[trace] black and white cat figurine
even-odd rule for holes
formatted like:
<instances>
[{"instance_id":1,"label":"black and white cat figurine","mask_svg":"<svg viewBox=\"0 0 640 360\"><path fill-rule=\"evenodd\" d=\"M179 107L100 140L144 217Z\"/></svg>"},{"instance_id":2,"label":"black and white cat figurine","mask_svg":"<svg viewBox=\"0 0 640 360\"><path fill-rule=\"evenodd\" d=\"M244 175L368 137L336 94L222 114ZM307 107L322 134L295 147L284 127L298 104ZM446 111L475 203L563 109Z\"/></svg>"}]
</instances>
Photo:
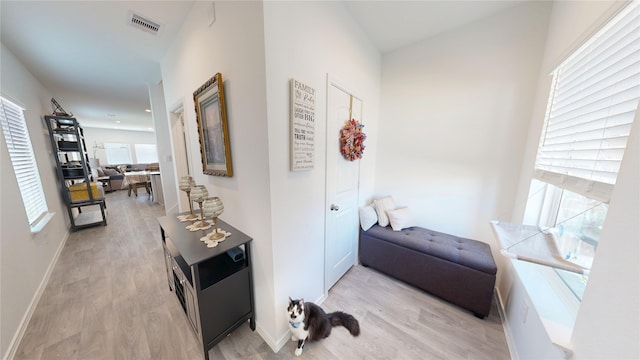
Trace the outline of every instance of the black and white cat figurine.
<instances>
[{"instance_id":1,"label":"black and white cat figurine","mask_svg":"<svg viewBox=\"0 0 640 360\"><path fill-rule=\"evenodd\" d=\"M306 341L315 341L329 337L333 326L344 326L354 337L360 335L360 330L358 320L351 315L340 311L333 312L328 314L319 306L311 302L306 302L302 299L298 300L293 300L289 297L288 313L289 325L292 335L291 340L298 342L295 354L297 356L301 355Z\"/></svg>"}]
</instances>

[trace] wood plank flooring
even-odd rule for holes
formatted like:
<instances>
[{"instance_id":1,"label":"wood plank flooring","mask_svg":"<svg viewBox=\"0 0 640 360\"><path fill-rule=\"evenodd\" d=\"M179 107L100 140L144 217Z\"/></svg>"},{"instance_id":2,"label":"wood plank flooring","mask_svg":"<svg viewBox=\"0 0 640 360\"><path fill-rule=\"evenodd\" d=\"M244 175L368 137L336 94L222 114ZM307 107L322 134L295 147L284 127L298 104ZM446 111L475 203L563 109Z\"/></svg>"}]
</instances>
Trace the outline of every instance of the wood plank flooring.
<instances>
[{"instance_id":1,"label":"wood plank flooring","mask_svg":"<svg viewBox=\"0 0 640 360\"><path fill-rule=\"evenodd\" d=\"M164 215L163 207L152 203L146 194L128 198L125 190L107 194L108 226L91 228L72 233L62 253L16 353L15 360L62 359L66 360L137 359L169 360L202 359L202 355L178 302L168 288L156 217ZM361 335L355 339L343 328L335 328L328 339L306 345L300 359L510 359L499 315L494 304L491 315L482 321L466 311L368 268L355 266L332 288L322 307L327 311L341 310L352 314L360 321ZM251 331L247 322L209 352L210 359L254 359L258 360L294 359L295 342L289 342L278 353L274 353L258 334Z\"/></svg>"}]
</instances>

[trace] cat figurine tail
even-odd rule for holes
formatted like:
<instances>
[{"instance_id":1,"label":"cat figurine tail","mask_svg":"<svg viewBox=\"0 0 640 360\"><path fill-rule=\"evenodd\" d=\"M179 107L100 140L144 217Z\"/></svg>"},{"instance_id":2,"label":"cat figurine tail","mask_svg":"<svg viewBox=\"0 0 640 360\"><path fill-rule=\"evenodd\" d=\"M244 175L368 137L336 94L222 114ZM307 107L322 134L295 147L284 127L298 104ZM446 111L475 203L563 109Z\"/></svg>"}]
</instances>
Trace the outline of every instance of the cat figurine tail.
<instances>
[{"instance_id":1,"label":"cat figurine tail","mask_svg":"<svg viewBox=\"0 0 640 360\"><path fill-rule=\"evenodd\" d=\"M338 311L327 314L320 306L310 302L306 302L302 299L296 300L289 299L289 303L287 312L289 323L289 327L292 333L291 340L298 342L295 354L297 356L301 355L304 345L307 340L312 341L320 340L329 336L333 327L342 326L346 328L353 337L360 335L360 329L358 320L351 315L341 311Z\"/></svg>"}]
</instances>

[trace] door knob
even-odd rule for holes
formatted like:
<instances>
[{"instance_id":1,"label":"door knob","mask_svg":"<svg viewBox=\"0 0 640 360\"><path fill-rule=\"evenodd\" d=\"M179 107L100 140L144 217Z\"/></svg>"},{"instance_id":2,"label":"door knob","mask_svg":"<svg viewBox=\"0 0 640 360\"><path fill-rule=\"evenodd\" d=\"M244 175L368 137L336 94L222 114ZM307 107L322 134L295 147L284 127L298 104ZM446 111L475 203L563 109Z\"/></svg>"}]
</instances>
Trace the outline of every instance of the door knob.
<instances>
[{"instance_id":1,"label":"door knob","mask_svg":"<svg viewBox=\"0 0 640 360\"><path fill-rule=\"evenodd\" d=\"M332 204L330 208L331 211L337 211L339 210L339 206L335 204Z\"/></svg>"}]
</instances>

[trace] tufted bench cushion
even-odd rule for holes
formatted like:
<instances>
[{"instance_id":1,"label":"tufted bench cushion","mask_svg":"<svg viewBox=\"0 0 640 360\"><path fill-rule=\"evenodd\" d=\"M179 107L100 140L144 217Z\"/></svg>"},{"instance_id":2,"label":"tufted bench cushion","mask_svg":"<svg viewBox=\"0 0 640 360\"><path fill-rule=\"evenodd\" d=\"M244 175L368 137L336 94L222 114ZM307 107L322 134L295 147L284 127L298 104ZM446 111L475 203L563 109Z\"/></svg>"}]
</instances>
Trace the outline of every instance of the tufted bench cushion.
<instances>
[{"instance_id":1,"label":"tufted bench cushion","mask_svg":"<svg viewBox=\"0 0 640 360\"><path fill-rule=\"evenodd\" d=\"M388 242L393 243L427 254L481 271L493 275L497 273L497 268L491 253L490 246L485 243L474 240L459 237L419 227L410 227L398 232L394 231L389 231L388 227L375 226L366 232L373 236L384 237Z\"/></svg>"},{"instance_id":2,"label":"tufted bench cushion","mask_svg":"<svg viewBox=\"0 0 640 360\"><path fill-rule=\"evenodd\" d=\"M488 244L478 241L459 237L419 227L410 227L398 232L386 227L375 225L366 231L361 230L359 251L360 261L364 266L369 266L440 297L469 310L481 318L489 314L495 283L497 268Z\"/></svg>"}]
</instances>

